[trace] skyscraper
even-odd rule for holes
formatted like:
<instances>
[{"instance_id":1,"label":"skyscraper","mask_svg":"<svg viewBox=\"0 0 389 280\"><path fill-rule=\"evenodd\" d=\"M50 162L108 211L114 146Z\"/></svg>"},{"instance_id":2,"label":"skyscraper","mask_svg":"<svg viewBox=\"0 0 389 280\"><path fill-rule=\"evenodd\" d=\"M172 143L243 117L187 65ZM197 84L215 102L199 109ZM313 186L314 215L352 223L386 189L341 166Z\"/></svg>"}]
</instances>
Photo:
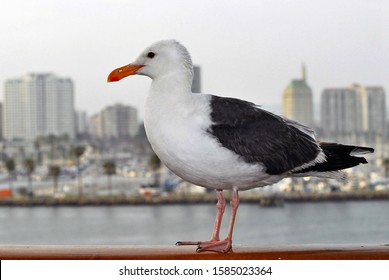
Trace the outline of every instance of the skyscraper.
<instances>
[{"instance_id":1,"label":"skyscraper","mask_svg":"<svg viewBox=\"0 0 389 280\"><path fill-rule=\"evenodd\" d=\"M359 132L362 130L361 119L361 115L357 113L361 111L358 93L354 88L332 88L330 89L324 89L321 98L321 121L323 132L326 137L330 137L341 134Z\"/></svg>"},{"instance_id":2,"label":"skyscraper","mask_svg":"<svg viewBox=\"0 0 389 280\"><path fill-rule=\"evenodd\" d=\"M366 87L359 85L353 85L352 87L346 88L335 88L323 90L321 100L321 121L323 130L326 136L331 136L354 133L363 133L384 134L386 130L386 117L385 94L383 87Z\"/></svg>"},{"instance_id":3,"label":"skyscraper","mask_svg":"<svg viewBox=\"0 0 389 280\"><path fill-rule=\"evenodd\" d=\"M287 118L298 121L303 124L311 127L314 125L313 114L313 106L312 91L306 81L306 70L304 65L302 65L302 79L293 79L289 84L285 90L283 94L283 115Z\"/></svg>"},{"instance_id":4,"label":"skyscraper","mask_svg":"<svg viewBox=\"0 0 389 280\"><path fill-rule=\"evenodd\" d=\"M364 132L383 134L386 130L386 107L385 92L383 88L376 86L375 87L369 86L365 87L358 85L354 86L359 94L361 99L362 119L362 127Z\"/></svg>"},{"instance_id":5,"label":"skyscraper","mask_svg":"<svg viewBox=\"0 0 389 280\"><path fill-rule=\"evenodd\" d=\"M79 136L87 134L87 113L84 111L82 111L78 110L77 112L76 110L75 116L76 132Z\"/></svg>"},{"instance_id":6,"label":"skyscraper","mask_svg":"<svg viewBox=\"0 0 389 280\"><path fill-rule=\"evenodd\" d=\"M41 136L46 136L50 134L57 135L67 135L72 139L75 134L73 83L69 78L60 78L52 74L27 74L18 79L10 79L5 81L4 88L4 137L8 140L28 140L32 141Z\"/></svg>"},{"instance_id":7,"label":"skyscraper","mask_svg":"<svg viewBox=\"0 0 389 280\"><path fill-rule=\"evenodd\" d=\"M95 136L99 138L108 138L116 139L121 138L132 137L136 135L138 131L139 126L138 122L137 109L133 107L121 104L114 104L116 105L109 106L99 113L92 117L91 124L91 133Z\"/></svg>"},{"instance_id":8,"label":"skyscraper","mask_svg":"<svg viewBox=\"0 0 389 280\"><path fill-rule=\"evenodd\" d=\"M193 76L192 88L192 92L197 93L201 93L201 70L200 66L193 66L194 75Z\"/></svg>"}]
</instances>

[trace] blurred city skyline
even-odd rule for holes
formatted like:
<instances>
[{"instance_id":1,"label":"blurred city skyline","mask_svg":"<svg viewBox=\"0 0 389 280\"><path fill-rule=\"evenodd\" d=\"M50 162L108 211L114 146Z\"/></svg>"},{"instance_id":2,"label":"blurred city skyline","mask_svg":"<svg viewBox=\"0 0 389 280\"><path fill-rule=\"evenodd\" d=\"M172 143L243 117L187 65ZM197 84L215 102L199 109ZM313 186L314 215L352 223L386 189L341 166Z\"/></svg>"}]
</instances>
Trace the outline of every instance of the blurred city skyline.
<instances>
[{"instance_id":1,"label":"blurred city skyline","mask_svg":"<svg viewBox=\"0 0 389 280\"><path fill-rule=\"evenodd\" d=\"M139 116L143 118L143 105L151 81L144 77L135 77L113 84L106 84L106 76L112 69L131 62L150 44L157 40L175 38L187 47L195 64L202 66L202 92L223 96L231 96L252 101L270 110L281 104L282 93L292 78L299 78L301 63L305 63L307 67L307 81L312 88L314 106L318 106L323 89L329 87L346 87L356 83L371 86L381 86L387 91L389 87L389 17L389 3L385 1L289 1L285 0L267 1L185 1L171 0L160 2L115 0L81 1L34 1L18 0L4 3L0 16L0 29L3 36L0 58L1 63L0 82L28 73L53 73L73 79L75 87L75 107L92 115L115 103L130 105L139 109Z\"/></svg>"}]
</instances>

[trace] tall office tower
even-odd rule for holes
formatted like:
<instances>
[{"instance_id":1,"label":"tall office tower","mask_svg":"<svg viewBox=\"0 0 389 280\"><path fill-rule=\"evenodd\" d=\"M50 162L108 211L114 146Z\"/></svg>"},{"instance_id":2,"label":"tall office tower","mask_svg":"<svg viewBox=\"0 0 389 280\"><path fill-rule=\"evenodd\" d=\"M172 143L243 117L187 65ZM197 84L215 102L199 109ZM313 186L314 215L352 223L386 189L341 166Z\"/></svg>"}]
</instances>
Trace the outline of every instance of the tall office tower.
<instances>
[{"instance_id":1,"label":"tall office tower","mask_svg":"<svg viewBox=\"0 0 389 280\"><path fill-rule=\"evenodd\" d=\"M341 88L325 89L322 94L321 101L321 121L323 130L327 132L327 135L332 136L339 134L367 132L366 133L384 134L386 130L386 116L385 93L383 87L366 87L359 85L354 85L349 88Z\"/></svg>"},{"instance_id":2,"label":"tall office tower","mask_svg":"<svg viewBox=\"0 0 389 280\"><path fill-rule=\"evenodd\" d=\"M200 66L193 66L194 75L193 77L192 88L192 92L197 93L201 93L201 70Z\"/></svg>"},{"instance_id":3,"label":"tall office tower","mask_svg":"<svg viewBox=\"0 0 389 280\"><path fill-rule=\"evenodd\" d=\"M81 111L80 110L76 111L75 115L76 131L77 135L83 135L87 134L88 130L87 119L87 114L85 111Z\"/></svg>"},{"instance_id":4,"label":"tall office tower","mask_svg":"<svg viewBox=\"0 0 389 280\"><path fill-rule=\"evenodd\" d=\"M333 88L331 89L324 89L321 98L321 123L325 137L332 137L341 134L359 132L362 130L361 119L361 106L359 100L359 96L356 90L352 88Z\"/></svg>"},{"instance_id":5,"label":"tall office tower","mask_svg":"<svg viewBox=\"0 0 389 280\"><path fill-rule=\"evenodd\" d=\"M306 72L305 67L306 66L302 65L302 78L292 80L285 90L283 94L283 115L287 118L298 121L303 124L311 127L314 125L313 114L313 102L312 91L307 83L306 78Z\"/></svg>"},{"instance_id":6,"label":"tall office tower","mask_svg":"<svg viewBox=\"0 0 389 280\"><path fill-rule=\"evenodd\" d=\"M27 74L18 79L10 79L5 81L4 88L4 137L8 140L27 140L32 141L41 136L46 136L51 134L59 136L66 134L69 138L74 138L75 132L75 124L73 82L67 78L60 78L52 74Z\"/></svg>"},{"instance_id":7,"label":"tall office tower","mask_svg":"<svg viewBox=\"0 0 389 280\"><path fill-rule=\"evenodd\" d=\"M359 96L361 105L361 119L362 131L365 132L384 134L386 130L386 107L385 92L383 88L378 86L374 87L370 86L365 87L360 85L353 85L353 87L357 92Z\"/></svg>"},{"instance_id":8,"label":"tall office tower","mask_svg":"<svg viewBox=\"0 0 389 280\"><path fill-rule=\"evenodd\" d=\"M137 109L133 107L120 104L115 104L117 105L110 106L104 109L101 113L101 122L102 128L98 129L98 131L102 131L102 135L99 137L108 138L119 138L132 137L136 135L138 131L139 123L138 125Z\"/></svg>"},{"instance_id":9,"label":"tall office tower","mask_svg":"<svg viewBox=\"0 0 389 280\"><path fill-rule=\"evenodd\" d=\"M89 118L88 125L88 133L92 136L98 138L103 138L104 134L103 131L103 127L102 114L100 113L98 113L93 115Z\"/></svg>"},{"instance_id":10,"label":"tall office tower","mask_svg":"<svg viewBox=\"0 0 389 280\"><path fill-rule=\"evenodd\" d=\"M352 87L346 88L341 88L325 89L322 94L321 111L321 121L323 130L327 136L333 136L345 134L366 132L364 133L383 134L386 132L386 117L385 94L383 87L366 87L359 85L353 85Z\"/></svg>"}]
</instances>

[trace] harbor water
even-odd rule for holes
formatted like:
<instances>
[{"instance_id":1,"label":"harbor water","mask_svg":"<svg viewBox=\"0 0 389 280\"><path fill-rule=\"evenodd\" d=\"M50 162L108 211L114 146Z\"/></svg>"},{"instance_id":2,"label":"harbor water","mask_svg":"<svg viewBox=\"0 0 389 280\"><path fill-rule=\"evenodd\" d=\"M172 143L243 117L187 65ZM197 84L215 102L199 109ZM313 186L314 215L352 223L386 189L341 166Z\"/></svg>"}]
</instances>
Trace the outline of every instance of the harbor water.
<instances>
[{"instance_id":1,"label":"harbor water","mask_svg":"<svg viewBox=\"0 0 389 280\"><path fill-rule=\"evenodd\" d=\"M182 204L178 205L106 206L92 206L72 207L68 206L48 207L0 207L0 244L50 245L171 245L180 240L208 240L211 236L216 210L215 206L211 204ZM251 245L260 246L314 244L389 244L389 200L379 201L316 202L292 203L285 203L284 207L261 207L257 204L248 204L242 203L238 211L234 234L234 243L238 245ZM229 207L227 207L222 227L221 238L226 234L229 218Z\"/></svg>"}]
</instances>

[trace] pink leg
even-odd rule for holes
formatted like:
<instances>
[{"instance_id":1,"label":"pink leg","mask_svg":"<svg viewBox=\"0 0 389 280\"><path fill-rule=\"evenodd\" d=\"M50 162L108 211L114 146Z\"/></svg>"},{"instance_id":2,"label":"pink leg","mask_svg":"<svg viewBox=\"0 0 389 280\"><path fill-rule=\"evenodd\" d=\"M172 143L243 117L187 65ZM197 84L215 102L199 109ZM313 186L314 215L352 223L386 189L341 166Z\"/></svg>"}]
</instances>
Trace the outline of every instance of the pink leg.
<instances>
[{"instance_id":1,"label":"pink leg","mask_svg":"<svg viewBox=\"0 0 389 280\"><path fill-rule=\"evenodd\" d=\"M226 205L226 202L223 194L223 190L218 190L216 191L218 200L216 205L217 209L217 213L213 232L212 237L210 241L180 241L175 244L177 245L198 245L211 244L215 242L220 240L219 236L221 223L222 223L222 219Z\"/></svg>"},{"instance_id":2,"label":"pink leg","mask_svg":"<svg viewBox=\"0 0 389 280\"><path fill-rule=\"evenodd\" d=\"M215 222L215 225L211 241L185 242L177 242L176 245L198 245L197 252L206 251L212 251L217 252L226 253L232 249L232 237L235 219L237 211L239 204L239 196L237 188L234 188L232 197L231 202L231 214L229 228L227 237L223 240L219 240L220 227L224 210L226 205L224 197L221 190L217 190L218 201L217 205L218 211Z\"/></svg>"},{"instance_id":3,"label":"pink leg","mask_svg":"<svg viewBox=\"0 0 389 280\"><path fill-rule=\"evenodd\" d=\"M211 241L219 241L220 239L219 237L220 229L225 208L226 206L226 202L223 194L223 190L217 190L217 195L218 201L216 205L217 209L217 213L215 221L214 229Z\"/></svg>"},{"instance_id":4,"label":"pink leg","mask_svg":"<svg viewBox=\"0 0 389 280\"><path fill-rule=\"evenodd\" d=\"M238 190L234 187L231 203L231 214L229 228L227 237L224 240L211 242L207 244L199 244L199 247L197 248L197 252L204 251L213 251L217 252L226 253L232 249L232 239L233 231L237 210L239 206L239 197Z\"/></svg>"}]
</instances>

